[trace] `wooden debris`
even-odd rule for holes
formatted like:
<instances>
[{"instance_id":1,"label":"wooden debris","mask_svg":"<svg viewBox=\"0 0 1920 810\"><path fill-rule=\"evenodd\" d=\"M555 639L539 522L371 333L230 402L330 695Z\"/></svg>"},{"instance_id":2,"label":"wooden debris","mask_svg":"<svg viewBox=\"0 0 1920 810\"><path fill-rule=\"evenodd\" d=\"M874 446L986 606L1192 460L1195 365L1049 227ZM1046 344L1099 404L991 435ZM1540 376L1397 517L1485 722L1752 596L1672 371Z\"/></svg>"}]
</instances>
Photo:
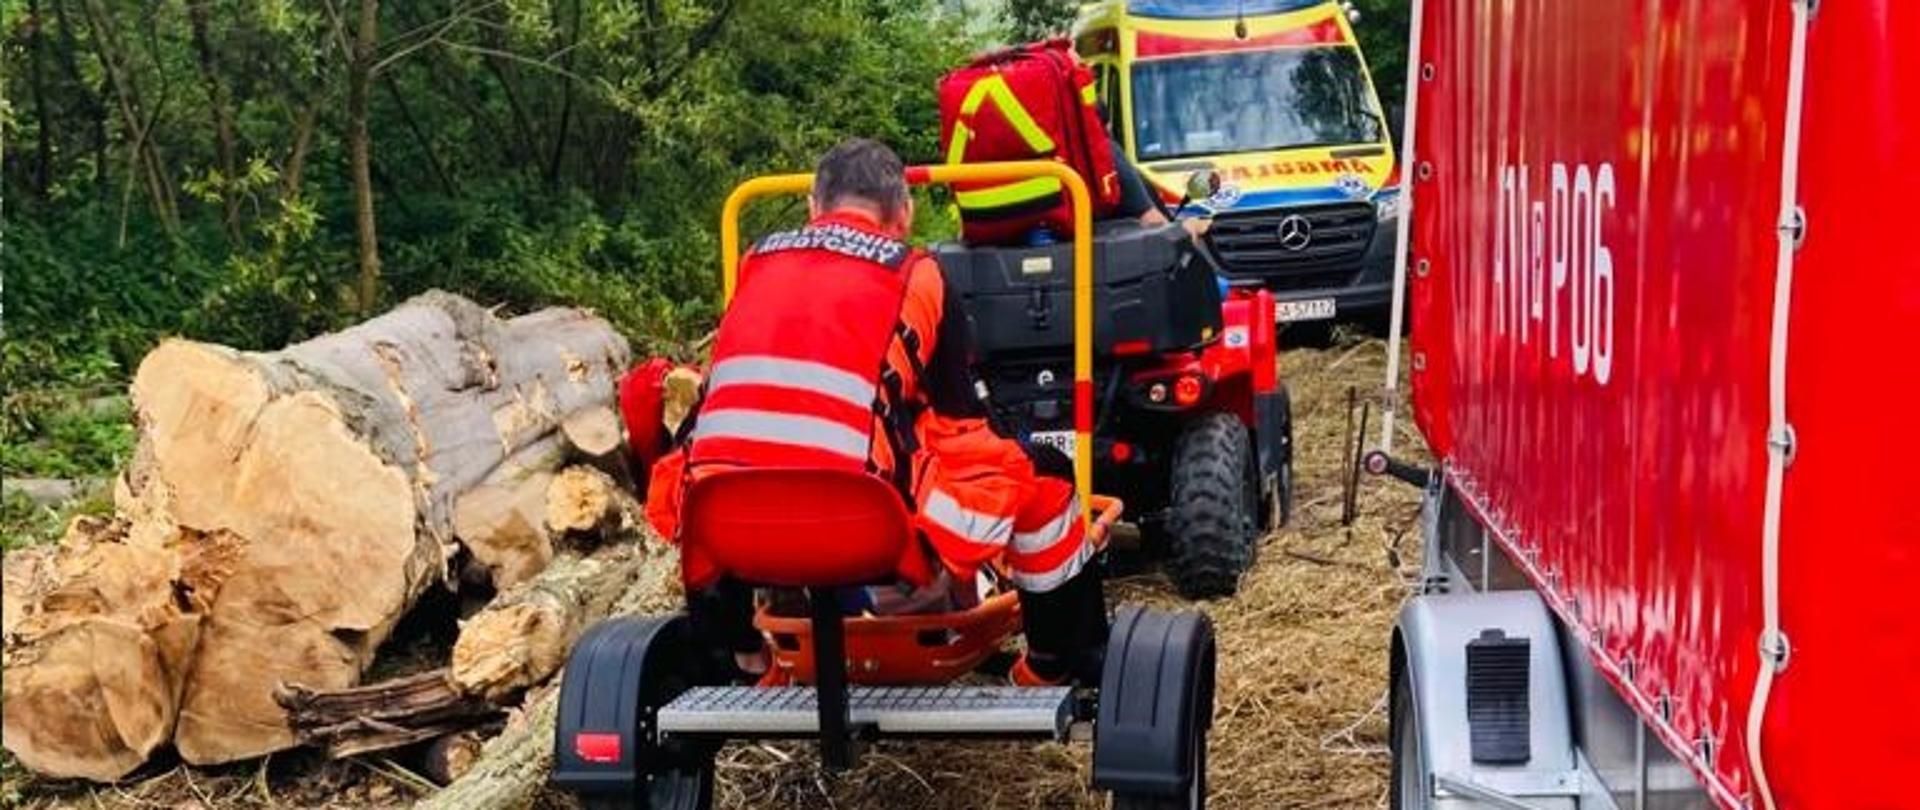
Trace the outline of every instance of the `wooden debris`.
<instances>
[{"instance_id":1,"label":"wooden debris","mask_svg":"<svg viewBox=\"0 0 1920 810\"><path fill-rule=\"evenodd\" d=\"M286 712L299 744L321 748L330 757L338 758L399 747L460 731L502 714L502 709L488 702L461 694L452 684L445 667L376 684L324 692L292 684L277 689L273 698Z\"/></svg>"}]
</instances>

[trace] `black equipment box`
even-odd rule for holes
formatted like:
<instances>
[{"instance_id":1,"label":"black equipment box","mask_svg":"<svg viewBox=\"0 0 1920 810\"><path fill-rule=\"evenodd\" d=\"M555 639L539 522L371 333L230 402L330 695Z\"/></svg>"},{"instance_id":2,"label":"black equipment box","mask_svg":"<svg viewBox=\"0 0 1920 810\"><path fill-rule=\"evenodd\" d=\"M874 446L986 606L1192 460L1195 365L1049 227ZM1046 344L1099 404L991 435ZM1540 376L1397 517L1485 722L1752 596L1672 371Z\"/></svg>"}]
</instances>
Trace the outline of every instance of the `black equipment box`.
<instances>
[{"instance_id":1,"label":"black equipment box","mask_svg":"<svg viewBox=\"0 0 1920 810\"><path fill-rule=\"evenodd\" d=\"M1145 228L1131 221L1098 223L1094 238L1094 353L1110 357L1116 345L1131 344L1153 354L1191 349L1211 339L1221 328L1221 293L1213 270L1195 251L1185 230L1177 224ZM963 299L981 362L1004 357L1067 351L1073 344L1072 243L1066 242L1033 246L970 246L955 242L936 245L933 250L946 282Z\"/></svg>"}]
</instances>

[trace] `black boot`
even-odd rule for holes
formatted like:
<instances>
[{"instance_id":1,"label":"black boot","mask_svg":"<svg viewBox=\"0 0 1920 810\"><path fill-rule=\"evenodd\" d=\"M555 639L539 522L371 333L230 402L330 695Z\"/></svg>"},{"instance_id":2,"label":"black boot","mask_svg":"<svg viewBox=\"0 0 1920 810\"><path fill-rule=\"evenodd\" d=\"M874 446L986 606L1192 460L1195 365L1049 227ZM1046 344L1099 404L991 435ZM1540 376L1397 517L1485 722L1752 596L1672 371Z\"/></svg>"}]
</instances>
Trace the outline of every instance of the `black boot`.
<instances>
[{"instance_id":1,"label":"black boot","mask_svg":"<svg viewBox=\"0 0 1920 810\"><path fill-rule=\"evenodd\" d=\"M1042 593L1019 591L1028 650L1024 663L1031 680L1047 683L1072 683L1082 686L1098 686L1110 627L1106 610L1101 570L1091 561L1082 571L1055 589Z\"/></svg>"},{"instance_id":2,"label":"black boot","mask_svg":"<svg viewBox=\"0 0 1920 810\"><path fill-rule=\"evenodd\" d=\"M685 594L691 634L703 651L704 667L708 679L736 683L750 683L762 674L741 670L736 657L763 651L765 642L753 624L753 590L732 579L723 579L708 587Z\"/></svg>"}]
</instances>

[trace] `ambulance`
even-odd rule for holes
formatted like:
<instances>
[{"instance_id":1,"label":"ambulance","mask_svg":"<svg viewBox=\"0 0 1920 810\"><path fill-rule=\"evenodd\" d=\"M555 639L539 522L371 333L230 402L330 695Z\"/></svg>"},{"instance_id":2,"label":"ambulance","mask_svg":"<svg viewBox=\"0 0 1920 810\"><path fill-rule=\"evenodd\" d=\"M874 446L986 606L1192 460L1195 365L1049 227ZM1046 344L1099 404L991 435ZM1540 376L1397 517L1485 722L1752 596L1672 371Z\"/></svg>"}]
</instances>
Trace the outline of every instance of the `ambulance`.
<instances>
[{"instance_id":1,"label":"ambulance","mask_svg":"<svg viewBox=\"0 0 1920 810\"><path fill-rule=\"evenodd\" d=\"M1126 153L1165 201L1178 202L1194 172L1217 172L1222 183L1209 199L1192 201L1183 214L1213 217L1206 248L1231 284L1264 286L1275 293L1279 321L1351 320L1382 315L1392 295L1392 266L1400 222L1399 177L1389 128L1344 4L1330 0L1106 0L1083 6L1074 29L1075 51L1096 70L1103 117Z\"/></svg>"}]
</instances>

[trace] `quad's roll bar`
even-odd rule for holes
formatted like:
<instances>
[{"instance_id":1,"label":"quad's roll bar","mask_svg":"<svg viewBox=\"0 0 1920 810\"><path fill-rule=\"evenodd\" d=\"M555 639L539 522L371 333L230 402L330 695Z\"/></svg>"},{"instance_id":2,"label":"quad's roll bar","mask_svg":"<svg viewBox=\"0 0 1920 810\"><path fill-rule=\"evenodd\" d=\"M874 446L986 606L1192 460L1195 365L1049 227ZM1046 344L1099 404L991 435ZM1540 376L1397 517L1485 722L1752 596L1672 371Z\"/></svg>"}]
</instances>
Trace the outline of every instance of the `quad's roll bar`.
<instances>
[{"instance_id":1,"label":"quad's roll bar","mask_svg":"<svg viewBox=\"0 0 1920 810\"><path fill-rule=\"evenodd\" d=\"M1092 384L1092 300L1093 296L1091 195L1081 175L1064 164L1045 161L1010 162L917 166L906 169L906 181L911 185L943 184L957 182L1000 182L1049 177L1059 180L1069 198L1073 215L1073 243L1074 425L1076 436L1073 466L1076 486L1083 504L1091 501L1093 401ZM809 193L814 176L809 173L757 176L737 186L724 203L721 221L721 240L723 275L723 303L730 303L735 290L740 256L739 217L746 204L761 197Z\"/></svg>"}]
</instances>

